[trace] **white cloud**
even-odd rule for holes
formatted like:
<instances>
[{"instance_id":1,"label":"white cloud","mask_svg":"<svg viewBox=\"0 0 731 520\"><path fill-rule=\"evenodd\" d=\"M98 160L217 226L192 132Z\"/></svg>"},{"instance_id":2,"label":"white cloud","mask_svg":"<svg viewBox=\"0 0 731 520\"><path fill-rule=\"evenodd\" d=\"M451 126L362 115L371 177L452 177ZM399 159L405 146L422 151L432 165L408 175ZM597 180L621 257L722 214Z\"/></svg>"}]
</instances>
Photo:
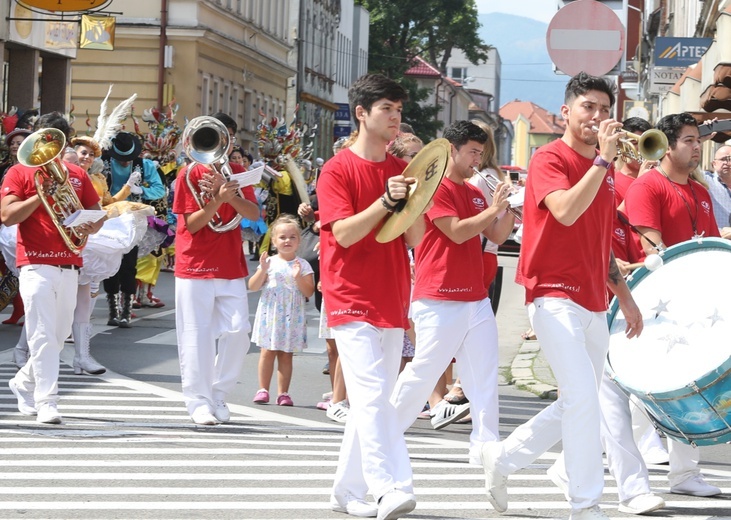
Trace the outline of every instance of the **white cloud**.
<instances>
[{"instance_id":1,"label":"white cloud","mask_svg":"<svg viewBox=\"0 0 731 520\"><path fill-rule=\"evenodd\" d=\"M483 14L495 12L527 17L548 23L557 11L558 0L476 0L478 13Z\"/></svg>"}]
</instances>

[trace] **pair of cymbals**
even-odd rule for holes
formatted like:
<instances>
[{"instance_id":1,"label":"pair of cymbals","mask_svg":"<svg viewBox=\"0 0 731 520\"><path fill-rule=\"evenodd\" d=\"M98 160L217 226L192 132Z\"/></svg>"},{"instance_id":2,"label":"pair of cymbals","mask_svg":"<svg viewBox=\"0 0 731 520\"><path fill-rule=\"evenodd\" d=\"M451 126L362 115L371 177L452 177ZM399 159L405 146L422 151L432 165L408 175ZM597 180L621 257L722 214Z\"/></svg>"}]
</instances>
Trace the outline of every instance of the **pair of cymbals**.
<instances>
[{"instance_id":1,"label":"pair of cymbals","mask_svg":"<svg viewBox=\"0 0 731 520\"><path fill-rule=\"evenodd\" d=\"M444 176L450 156L451 145L447 139L440 138L428 144L415 156L402 173L403 177L416 179L414 183L409 186L409 192L405 206L400 210L390 215L376 235L376 240L380 243L390 242L405 232L419 217L432 199Z\"/></svg>"}]
</instances>

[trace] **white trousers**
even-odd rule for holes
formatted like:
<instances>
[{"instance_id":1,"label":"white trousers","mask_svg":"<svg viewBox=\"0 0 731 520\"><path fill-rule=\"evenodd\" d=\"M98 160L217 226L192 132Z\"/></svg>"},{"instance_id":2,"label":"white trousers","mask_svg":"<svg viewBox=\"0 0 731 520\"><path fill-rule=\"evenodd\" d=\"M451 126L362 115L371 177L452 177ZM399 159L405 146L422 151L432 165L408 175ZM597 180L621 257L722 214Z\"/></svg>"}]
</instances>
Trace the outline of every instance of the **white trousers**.
<instances>
[{"instance_id":1,"label":"white trousers","mask_svg":"<svg viewBox=\"0 0 731 520\"><path fill-rule=\"evenodd\" d=\"M480 301L472 302L442 301L423 299L412 302L412 316L415 326L416 339L415 356L399 375L391 400L396 409L401 430L405 432L414 421L428 399L438 379L454 357L465 395L469 398L473 425L470 438L471 452L477 455L483 442L499 440L498 377L498 349L497 326L489 297Z\"/></svg>"},{"instance_id":2,"label":"white trousers","mask_svg":"<svg viewBox=\"0 0 731 520\"><path fill-rule=\"evenodd\" d=\"M532 326L557 381L560 393L558 399L527 422L515 429L511 435L501 443L503 451L497 462L500 472L507 475L527 466L562 439L569 482L569 502L573 510L588 508L599 503L604 486L602 451L600 439L600 416L598 392L608 347L609 335L605 312L592 312L568 299L554 298L537 298L528 308Z\"/></svg>"},{"instance_id":3,"label":"white trousers","mask_svg":"<svg viewBox=\"0 0 731 520\"><path fill-rule=\"evenodd\" d=\"M60 365L60 353L71 330L77 293L78 271L49 265L32 264L20 267L19 288L25 308L25 327L27 334L30 357L28 363L18 372L14 379L22 389L33 392L37 407L48 402L54 403L58 402L58 381Z\"/></svg>"},{"instance_id":4,"label":"white trousers","mask_svg":"<svg viewBox=\"0 0 731 520\"><path fill-rule=\"evenodd\" d=\"M333 489L334 494L340 496L349 494L363 499L369 491L377 499L393 489L413 492L413 476L403 431L400 427L396 409L389 400L396 382L400 365L404 328L379 328L364 322L352 322L331 328L337 345L350 405L350 411L340 451Z\"/></svg>"},{"instance_id":5,"label":"white trousers","mask_svg":"<svg viewBox=\"0 0 731 520\"><path fill-rule=\"evenodd\" d=\"M245 279L198 279L176 278L175 295L177 337L183 396L188 411L191 415L200 407L207 407L210 412L215 400L225 400L237 383L250 342L248 334L250 330L247 293Z\"/></svg>"},{"instance_id":6,"label":"white trousers","mask_svg":"<svg viewBox=\"0 0 731 520\"><path fill-rule=\"evenodd\" d=\"M610 472L617 482L619 500L623 501L645 493L650 493L650 488L648 472L634 438L633 433L629 397L604 373L600 395L600 404L603 416L602 438ZM698 474L699 449L670 439L668 445L670 468L668 476L671 488Z\"/></svg>"}]
</instances>

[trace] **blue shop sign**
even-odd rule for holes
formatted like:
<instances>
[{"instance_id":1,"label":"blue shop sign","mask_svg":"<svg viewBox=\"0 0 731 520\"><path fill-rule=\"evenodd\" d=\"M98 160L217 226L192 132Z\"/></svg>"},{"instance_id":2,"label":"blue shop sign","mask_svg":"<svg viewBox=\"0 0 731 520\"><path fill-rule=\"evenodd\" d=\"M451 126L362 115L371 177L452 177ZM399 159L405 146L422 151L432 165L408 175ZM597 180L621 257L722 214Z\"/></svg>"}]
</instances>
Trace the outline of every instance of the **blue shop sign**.
<instances>
[{"instance_id":1,"label":"blue shop sign","mask_svg":"<svg viewBox=\"0 0 731 520\"><path fill-rule=\"evenodd\" d=\"M713 41L713 38L688 38L666 37L659 37L655 39L654 58L654 65L660 67L686 67L697 63L701 58Z\"/></svg>"},{"instance_id":2,"label":"blue shop sign","mask_svg":"<svg viewBox=\"0 0 731 520\"><path fill-rule=\"evenodd\" d=\"M350 121L350 106L346 103L337 103L338 108L335 112L335 116L334 117L335 121Z\"/></svg>"},{"instance_id":3,"label":"blue shop sign","mask_svg":"<svg viewBox=\"0 0 731 520\"><path fill-rule=\"evenodd\" d=\"M352 133L352 129L350 125L334 125L334 138L336 139L342 137L347 137Z\"/></svg>"}]
</instances>

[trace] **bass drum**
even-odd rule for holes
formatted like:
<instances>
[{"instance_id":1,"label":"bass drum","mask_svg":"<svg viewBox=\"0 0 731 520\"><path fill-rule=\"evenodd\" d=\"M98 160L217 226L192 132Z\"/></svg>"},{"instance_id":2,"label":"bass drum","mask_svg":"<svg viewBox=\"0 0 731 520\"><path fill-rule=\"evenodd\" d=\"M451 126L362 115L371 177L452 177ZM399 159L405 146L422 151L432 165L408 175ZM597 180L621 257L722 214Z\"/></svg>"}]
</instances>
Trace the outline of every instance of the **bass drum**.
<instances>
[{"instance_id":1,"label":"bass drum","mask_svg":"<svg viewBox=\"0 0 731 520\"><path fill-rule=\"evenodd\" d=\"M687 444L708 445L731 442L731 297L731 278L726 274L731 261L731 241L709 237L699 241L691 240L669 248L661 254L665 263L653 272L642 266L628 278L628 285L644 319L644 330L639 338L628 340L624 333L626 322L614 299L609 312L610 340L607 368L610 377L626 392L635 396L643 403L656 427L670 437Z\"/></svg>"}]
</instances>

